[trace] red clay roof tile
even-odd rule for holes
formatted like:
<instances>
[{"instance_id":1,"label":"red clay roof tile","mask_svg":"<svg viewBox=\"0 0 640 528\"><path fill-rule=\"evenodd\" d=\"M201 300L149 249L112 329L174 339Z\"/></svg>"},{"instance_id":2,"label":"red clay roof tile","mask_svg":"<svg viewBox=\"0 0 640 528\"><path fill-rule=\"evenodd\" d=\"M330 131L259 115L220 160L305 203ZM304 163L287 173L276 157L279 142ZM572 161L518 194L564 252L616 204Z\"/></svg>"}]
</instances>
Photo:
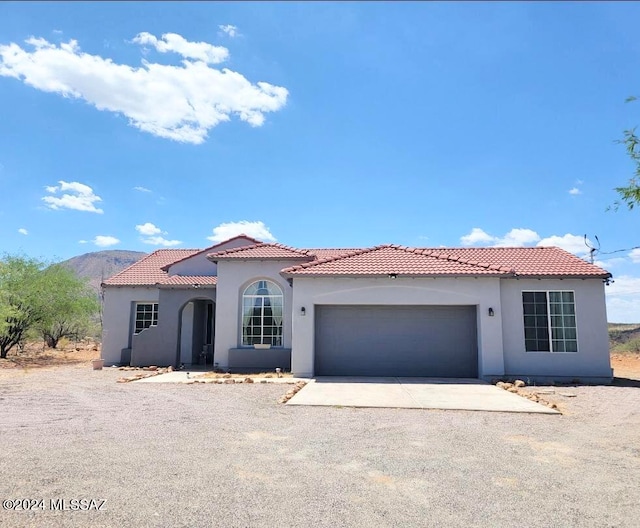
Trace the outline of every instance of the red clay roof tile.
<instances>
[{"instance_id":1,"label":"red clay roof tile","mask_svg":"<svg viewBox=\"0 0 640 528\"><path fill-rule=\"evenodd\" d=\"M609 273L602 269L583 260L568 252L556 247L502 248L411 248L395 245L383 245L335 257L306 263L284 269L281 274L288 277L303 276L367 276L392 274L416 276L465 276L489 276L548 277L610 277Z\"/></svg>"},{"instance_id":2,"label":"red clay roof tile","mask_svg":"<svg viewBox=\"0 0 640 528\"><path fill-rule=\"evenodd\" d=\"M214 245L204 249L200 250L193 254L189 255L174 262L170 262L161 268L165 271L168 271L170 267L183 261L198 255L210 252L223 245L241 238L245 239L259 245L261 241L248 236L243 234L237 236Z\"/></svg>"},{"instance_id":3,"label":"red clay roof tile","mask_svg":"<svg viewBox=\"0 0 640 528\"><path fill-rule=\"evenodd\" d=\"M297 249L279 244L259 244L236 248L207 255L211 260L246 259L303 260L308 261L283 269L282 274L289 277L302 276L375 276L393 274L415 276L479 276L518 277L582 277L606 278L611 276L607 271L583 260L568 252L556 247L468 248L415 248L396 245L382 245L371 248ZM154 252L128 268L105 281L105 286L140 286L160 284L168 285L215 284L216 277L191 277L173 276L169 278L165 270L170 264L203 252L197 249L163 249Z\"/></svg>"},{"instance_id":4,"label":"red clay roof tile","mask_svg":"<svg viewBox=\"0 0 640 528\"><path fill-rule=\"evenodd\" d=\"M186 276L174 275L164 279L160 284L159 287L183 286L192 286L197 285L203 287L211 287L217 285L217 276Z\"/></svg>"},{"instance_id":5,"label":"red clay roof tile","mask_svg":"<svg viewBox=\"0 0 640 528\"><path fill-rule=\"evenodd\" d=\"M134 286L153 285L161 282L167 278L167 272L162 269L166 265L198 253L201 250L195 249L160 249L144 257L139 261L122 271L104 281L103 285L110 286Z\"/></svg>"},{"instance_id":6,"label":"red clay roof tile","mask_svg":"<svg viewBox=\"0 0 640 528\"><path fill-rule=\"evenodd\" d=\"M258 260L267 259L284 260L295 259L310 260L314 258L307 250L300 250L277 243L260 243L250 246L245 246L212 253L207 255L208 259L213 261L237 259Z\"/></svg>"}]
</instances>

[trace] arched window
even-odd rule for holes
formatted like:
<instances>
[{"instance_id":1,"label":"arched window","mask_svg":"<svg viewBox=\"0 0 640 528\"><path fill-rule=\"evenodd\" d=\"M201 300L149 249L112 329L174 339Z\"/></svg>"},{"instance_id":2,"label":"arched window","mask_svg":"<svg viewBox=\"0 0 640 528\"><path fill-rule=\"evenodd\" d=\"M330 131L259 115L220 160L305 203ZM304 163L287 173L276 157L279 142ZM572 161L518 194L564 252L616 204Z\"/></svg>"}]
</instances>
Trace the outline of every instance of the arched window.
<instances>
[{"instance_id":1,"label":"arched window","mask_svg":"<svg viewBox=\"0 0 640 528\"><path fill-rule=\"evenodd\" d=\"M283 293L278 285L268 280L259 280L249 285L244 291L242 302L243 307L242 314L242 346L262 345L282 346L283 322Z\"/></svg>"}]
</instances>

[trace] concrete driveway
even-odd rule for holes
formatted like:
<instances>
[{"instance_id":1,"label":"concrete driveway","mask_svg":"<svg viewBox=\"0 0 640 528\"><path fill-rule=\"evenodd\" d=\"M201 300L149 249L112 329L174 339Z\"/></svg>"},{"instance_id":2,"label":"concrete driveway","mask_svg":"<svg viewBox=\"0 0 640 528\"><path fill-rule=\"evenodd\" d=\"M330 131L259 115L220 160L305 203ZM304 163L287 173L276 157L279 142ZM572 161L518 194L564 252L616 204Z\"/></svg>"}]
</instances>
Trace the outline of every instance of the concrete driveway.
<instances>
[{"instance_id":1,"label":"concrete driveway","mask_svg":"<svg viewBox=\"0 0 640 528\"><path fill-rule=\"evenodd\" d=\"M555 410L504 390L481 380L475 379L407 378L385 377L317 377L314 382L309 383L289 401L287 405L396 408L437 409L555 414L561 414Z\"/></svg>"}]
</instances>

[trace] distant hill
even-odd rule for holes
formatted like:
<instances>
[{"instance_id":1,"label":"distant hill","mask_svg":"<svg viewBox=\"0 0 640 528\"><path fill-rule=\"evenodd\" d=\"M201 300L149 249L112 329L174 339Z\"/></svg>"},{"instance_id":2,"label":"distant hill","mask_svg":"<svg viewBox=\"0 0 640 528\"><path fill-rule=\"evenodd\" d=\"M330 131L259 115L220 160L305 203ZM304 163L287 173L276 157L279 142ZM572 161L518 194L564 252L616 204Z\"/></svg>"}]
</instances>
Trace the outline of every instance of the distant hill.
<instances>
[{"instance_id":1,"label":"distant hill","mask_svg":"<svg viewBox=\"0 0 640 528\"><path fill-rule=\"evenodd\" d=\"M101 282L119 272L138 261L147 254L143 252L120 250L104 250L106 251L93 252L74 257L60 263L74 270L80 277L88 279L91 286L98 292Z\"/></svg>"}]
</instances>

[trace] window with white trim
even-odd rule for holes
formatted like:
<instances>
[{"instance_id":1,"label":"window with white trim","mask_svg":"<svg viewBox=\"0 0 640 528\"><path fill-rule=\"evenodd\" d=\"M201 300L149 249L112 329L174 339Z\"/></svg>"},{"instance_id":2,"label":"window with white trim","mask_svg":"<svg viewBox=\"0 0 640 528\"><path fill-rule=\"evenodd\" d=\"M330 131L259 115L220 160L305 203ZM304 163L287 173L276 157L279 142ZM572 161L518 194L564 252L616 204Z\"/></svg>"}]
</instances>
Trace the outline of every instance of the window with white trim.
<instances>
[{"instance_id":1,"label":"window with white trim","mask_svg":"<svg viewBox=\"0 0 640 528\"><path fill-rule=\"evenodd\" d=\"M525 341L525 351L530 352L578 352L574 291L522 291Z\"/></svg>"},{"instance_id":2,"label":"window with white trim","mask_svg":"<svg viewBox=\"0 0 640 528\"><path fill-rule=\"evenodd\" d=\"M158 320L158 303L136 303L135 323L134 334L138 334L143 330L152 326L157 326Z\"/></svg>"},{"instance_id":3,"label":"window with white trim","mask_svg":"<svg viewBox=\"0 0 640 528\"><path fill-rule=\"evenodd\" d=\"M279 286L273 282L266 280L259 280L249 285L244 291L242 301L242 346L262 345L282 346L283 324L283 293Z\"/></svg>"}]
</instances>

